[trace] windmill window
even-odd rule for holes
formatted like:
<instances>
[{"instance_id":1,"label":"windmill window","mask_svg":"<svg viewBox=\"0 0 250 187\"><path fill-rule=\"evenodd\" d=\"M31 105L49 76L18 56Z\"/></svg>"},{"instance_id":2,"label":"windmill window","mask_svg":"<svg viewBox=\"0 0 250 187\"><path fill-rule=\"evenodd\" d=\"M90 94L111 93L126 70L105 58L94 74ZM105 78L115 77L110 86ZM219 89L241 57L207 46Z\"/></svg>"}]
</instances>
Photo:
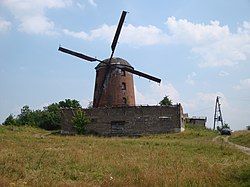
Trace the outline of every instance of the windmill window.
<instances>
[{"instance_id":1,"label":"windmill window","mask_svg":"<svg viewBox=\"0 0 250 187\"><path fill-rule=\"evenodd\" d=\"M125 82L122 82L122 90L126 90L126 86Z\"/></svg>"},{"instance_id":2,"label":"windmill window","mask_svg":"<svg viewBox=\"0 0 250 187\"><path fill-rule=\"evenodd\" d=\"M126 72L123 70L121 70L121 76L126 76Z\"/></svg>"},{"instance_id":3,"label":"windmill window","mask_svg":"<svg viewBox=\"0 0 250 187\"><path fill-rule=\"evenodd\" d=\"M124 96L123 99L123 104L127 105L125 104L127 104L127 100Z\"/></svg>"}]
</instances>

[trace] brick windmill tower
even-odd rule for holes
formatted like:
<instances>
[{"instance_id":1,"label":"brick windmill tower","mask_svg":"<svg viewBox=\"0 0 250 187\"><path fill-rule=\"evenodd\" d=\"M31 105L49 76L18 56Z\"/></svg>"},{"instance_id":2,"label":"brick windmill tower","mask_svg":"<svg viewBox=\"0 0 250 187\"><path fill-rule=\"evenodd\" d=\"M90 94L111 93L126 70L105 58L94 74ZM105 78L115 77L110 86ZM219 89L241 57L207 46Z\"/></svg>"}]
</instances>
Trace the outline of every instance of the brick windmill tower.
<instances>
[{"instance_id":1,"label":"brick windmill tower","mask_svg":"<svg viewBox=\"0 0 250 187\"><path fill-rule=\"evenodd\" d=\"M126 60L119 58L112 58L111 63L112 67L110 71L109 77L107 79L108 83L109 83L106 88L105 86L103 90L101 86L105 75L106 65L105 63L99 63L96 67L96 78L95 85L94 98L93 105L94 107L113 106L135 106L135 98L134 91L133 76L132 74L123 70L117 68L114 66L122 66L128 68L129 68L132 72L133 68ZM102 94L101 98L98 104L98 98L100 94L101 91L103 93ZM108 62L109 59L106 59L105 62Z\"/></svg>"},{"instance_id":2,"label":"brick windmill tower","mask_svg":"<svg viewBox=\"0 0 250 187\"><path fill-rule=\"evenodd\" d=\"M123 10L111 47L112 52L109 58L105 60L101 60L61 47L60 46L58 50L62 52L66 53L91 62L97 61L100 63L95 67L96 71L96 77L94 95L93 106L94 108L103 107L112 107L131 106L135 106L134 84L133 81L133 74L140 76L159 83L162 81L157 78L147 74L141 72L136 70L125 60L121 58L117 58L113 57L114 53L118 40L127 12Z\"/></svg>"}]
</instances>

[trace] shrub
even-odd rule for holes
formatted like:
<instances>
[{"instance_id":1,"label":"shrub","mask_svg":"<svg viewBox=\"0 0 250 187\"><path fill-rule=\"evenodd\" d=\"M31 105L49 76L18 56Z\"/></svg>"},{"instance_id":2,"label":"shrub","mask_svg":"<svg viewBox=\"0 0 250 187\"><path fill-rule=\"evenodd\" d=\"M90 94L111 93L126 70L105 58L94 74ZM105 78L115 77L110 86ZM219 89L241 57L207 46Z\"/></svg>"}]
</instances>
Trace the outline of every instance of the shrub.
<instances>
[{"instance_id":1,"label":"shrub","mask_svg":"<svg viewBox=\"0 0 250 187\"><path fill-rule=\"evenodd\" d=\"M75 128L78 134L84 134L86 129L85 128L88 123L90 123L90 121L83 111L80 109L78 109L75 114L75 115L72 120L73 124L73 125Z\"/></svg>"}]
</instances>

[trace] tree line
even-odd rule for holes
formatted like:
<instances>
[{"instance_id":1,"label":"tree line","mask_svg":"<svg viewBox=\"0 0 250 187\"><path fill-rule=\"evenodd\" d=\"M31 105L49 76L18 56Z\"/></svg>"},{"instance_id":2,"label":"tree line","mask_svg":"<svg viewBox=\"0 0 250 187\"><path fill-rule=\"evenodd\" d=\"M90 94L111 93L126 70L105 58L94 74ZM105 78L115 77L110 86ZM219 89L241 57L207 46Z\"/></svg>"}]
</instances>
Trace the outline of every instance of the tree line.
<instances>
[{"instance_id":1,"label":"tree line","mask_svg":"<svg viewBox=\"0 0 250 187\"><path fill-rule=\"evenodd\" d=\"M61 101L57 103L53 103L45 107L41 110L31 110L29 106L27 105L23 106L19 115L15 116L11 114L8 116L2 125L6 125L6 126L10 125L19 126L29 126L38 127L47 130L60 130L61 128L60 124L61 122L61 109L71 108L72 109L80 109L78 110L77 110L75 115L72 120L74 126L79 134L84 134L86 124L90 123L90 121L83 111L82 112L82 107L78 101L74 99L73 100L69 99L65 99L64 101ZM160 102L159 104L162 106L168 105L172 105L172 102L167 95ZM88 108L92 108L92 104L90 103L88 107Z\"/></svg>"},{"instance_id":2,"label":"tree line","mask_svg":"<svg viewBox=\"0 0 250 187\"><path fill-rule=\"evenodd\" d=\"M43 110L31 110L29 106L27 105L23 106L19 115L15 116L11 114L8 116L2 125L8 125L23 126L27 125L28 126L38 127L47 130L58 130L61 128L60 125L61 119L60 110L65 108L80 109L82 108L78 100L65 99L65 101L61 101L57 103L53 103L48 106L43 108Z\"/></svg>"}]
</instances>

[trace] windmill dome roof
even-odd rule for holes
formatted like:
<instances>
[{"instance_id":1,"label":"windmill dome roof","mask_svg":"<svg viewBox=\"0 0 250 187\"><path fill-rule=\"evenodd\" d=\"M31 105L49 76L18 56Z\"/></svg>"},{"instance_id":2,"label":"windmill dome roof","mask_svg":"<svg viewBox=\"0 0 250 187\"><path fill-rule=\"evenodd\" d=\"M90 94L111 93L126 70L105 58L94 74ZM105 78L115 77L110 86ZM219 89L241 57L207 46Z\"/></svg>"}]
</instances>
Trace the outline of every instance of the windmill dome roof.
<instances>
[{"instance_id":1,"label":"windmill dome roof","mask_svg":"<svg viewBox=\"0 0 250 187\"><path fill-rule=\"evenodd\" d=\"M113 59L112 57L111 64L112 65L119 65L126 66L132 68L133 68L127 61L121 58L115 57ZM98 64L95 68L96 69L106 66L106 64L102 62ZM102 61L107 62L110 61L108 60L110 59L106 59Z\"/></svg>"}]
</instances>

